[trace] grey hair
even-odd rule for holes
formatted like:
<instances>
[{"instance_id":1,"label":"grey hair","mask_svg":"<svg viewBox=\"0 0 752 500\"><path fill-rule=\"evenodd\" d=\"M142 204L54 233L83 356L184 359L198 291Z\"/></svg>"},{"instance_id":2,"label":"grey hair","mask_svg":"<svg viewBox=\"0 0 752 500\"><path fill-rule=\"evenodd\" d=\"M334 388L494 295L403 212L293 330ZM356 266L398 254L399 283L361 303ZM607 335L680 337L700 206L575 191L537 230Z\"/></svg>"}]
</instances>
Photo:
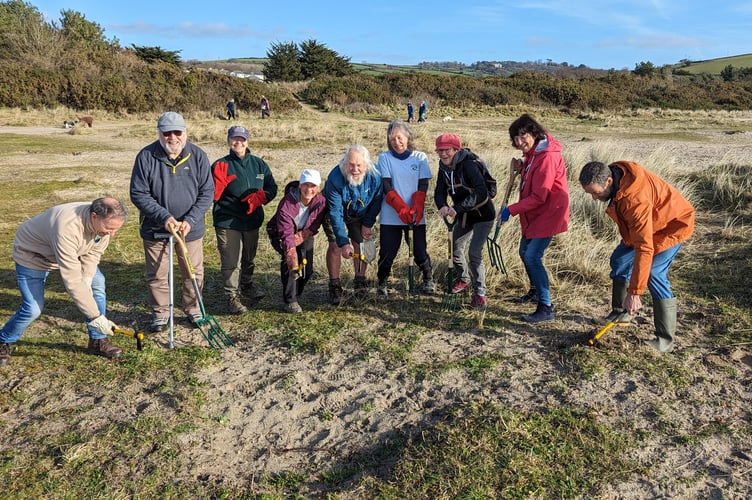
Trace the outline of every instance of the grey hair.
<instances>
[{"instance_id":1,"label":"grey hair","mask_svg":"<svg viewBox=\"0 0 752 500\"><path fill-rule=\"evenodd\" d=\"M579 175L579 181L582 186L587 186L591 184L596 184L600 186L605 186L608 178L612 177L611 169L605 164L602 162L594 161L586 164L582 169Z\"/></svg>"},{"instance_id":2,"label":"grey hair","mask_svg":"<svg viewBox=\"0 0 752 500\"><path fill-rule=\"evenodd\" d=\"M398 131L402 131L407 137L408 141L407 149L411 150L415 150L414 137L413 132L407 123L400 119L396 119L390 123L388 127L386 136L387 140L387 145L390 151L394 152L391 145L390 140L389 140L392 134Z\"/></svg>"},{"instance_id":3,"label":"grey hair","mask_svg":"<svg viewBox=\"0 0 752 500\"><path fill-rule=\"evenodd\" d=\"M340 170L344 177L347 178L347 163L349 155L354 152L357 152L361 154L367 166L366 174L379 174L367 148L359 143L355 143L350 146L349 147L338 164Z\"/></svg>"},{"instance_id":4,"label":"grey hair","mask_svg":"<svg viewBox=\"0 0 752 500\"><path fill-rule=\"evenodd\" d=\"M127 216L127 209L121 201L112 197L102 197L96 199L91 203L90 210L103 220L112 219L125 220Z\"/></svg>"}]
</instances>

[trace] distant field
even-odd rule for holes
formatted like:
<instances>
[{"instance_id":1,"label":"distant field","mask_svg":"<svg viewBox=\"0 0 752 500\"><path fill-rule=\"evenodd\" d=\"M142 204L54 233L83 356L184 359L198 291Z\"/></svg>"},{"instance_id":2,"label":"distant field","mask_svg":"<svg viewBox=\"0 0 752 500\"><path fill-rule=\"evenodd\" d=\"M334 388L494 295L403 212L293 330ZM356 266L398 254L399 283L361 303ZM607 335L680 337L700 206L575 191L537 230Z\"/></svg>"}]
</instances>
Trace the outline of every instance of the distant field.
<instances>
[{"instance_id":1,"label":"distant field","mask_svg":"<svg viewBox=\"0 0 752 500\"><path fill-rule=\"evenodd\" d=\"M736 68L747 67L752 67L752 54L744 54L744 55L715 59L704 61L694 62L687 66L676 65L675 67L690 72L688 73L697 74L705 73L712 74L720 74L723 69L729 65L731 65Z\"/></svg>"},{"instance_id":2,"label":"distant field","mask_svg":"<svg viewBox=\"0 0 752 500\"><path fill-rule=\"evenodd\" d=\"M468 68L464 69L438 67L430 69L416 65L395 65L361 62L359 63L351 63L356 72L360 72L372 75L381 75L391 73L409 73L422 72L436 74L456 74L470 76L487 76L487 74L481 74ZM710 74L719 75L724 68L731 65L737 68L752 67L752 54L747 54L703 61L690 62L687 66L682 63L673 64L673 68L693 74ZM200 66L220 67L232 71L252 71L260 73L267 58L257 57L248 57L246 58L235 58L219 61L201 61Z\"/></svg>"}]
</instances>

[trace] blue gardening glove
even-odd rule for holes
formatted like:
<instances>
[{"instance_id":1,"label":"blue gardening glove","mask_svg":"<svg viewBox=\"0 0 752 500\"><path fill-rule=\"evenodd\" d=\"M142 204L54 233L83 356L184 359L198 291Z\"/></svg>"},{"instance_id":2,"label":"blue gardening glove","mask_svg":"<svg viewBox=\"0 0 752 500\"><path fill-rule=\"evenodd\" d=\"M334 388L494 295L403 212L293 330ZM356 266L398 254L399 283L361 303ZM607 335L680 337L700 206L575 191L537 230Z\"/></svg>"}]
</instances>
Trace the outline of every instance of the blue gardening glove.
<instances>
[{"instance_id":1,"label":"blue gardening glove","mask_svg":"<svg viewBox=\"0 0 752 500\"><path fill-rule=\"evenodd\" d=\"M509 220L510 216L510 212L508 208L506 207L505 206L502 210L500 215L501 219L502 222L506 222Z\"/></svg>"}]
</instances>

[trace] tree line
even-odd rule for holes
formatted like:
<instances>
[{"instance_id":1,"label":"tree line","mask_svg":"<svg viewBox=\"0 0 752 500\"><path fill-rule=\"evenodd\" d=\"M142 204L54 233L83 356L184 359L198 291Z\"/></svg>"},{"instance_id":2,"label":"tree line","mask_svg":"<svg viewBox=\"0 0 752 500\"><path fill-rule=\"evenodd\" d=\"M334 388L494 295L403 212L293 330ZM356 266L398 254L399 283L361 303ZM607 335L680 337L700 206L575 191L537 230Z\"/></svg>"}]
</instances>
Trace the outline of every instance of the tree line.
<instances>
[{"instance_id":1,"label":"tree line","mask_svg":"<svg viewBox=\"0 0 752 500\"><path fill-rule=\"evenodd\" d=\"M386 106L403 106L408 99L425 99L436 107L476 109L485 106L514 105L544 105L577 112L646 108L752 110L752 69L727 67L720 76L682 74L667 67L658 68L648 62L638 63L633 71L598 70L548 63L546 71L520 71L507 75L481 77L450 72L439 72L427 69L374 75L356 71L348 59L311 38L299 44L291 41L271 43L263 71L266 83L187 66L181 61L179 53L158 47L122 46L116 38L108 39L100 26L73 10L62 10L59 20L47 22L36 7L21 0L0 1L0 105L25 108L66 106L76 110L100 109L115 112L160 112L168 108L185 112L215 110L219 116L230 96L242 106L255 106L263 93L273 102L276 111L299 109L298 97L327 111L370 111ZM303 81L297 96L283 82Z\"/></svg>"}]
</instances>

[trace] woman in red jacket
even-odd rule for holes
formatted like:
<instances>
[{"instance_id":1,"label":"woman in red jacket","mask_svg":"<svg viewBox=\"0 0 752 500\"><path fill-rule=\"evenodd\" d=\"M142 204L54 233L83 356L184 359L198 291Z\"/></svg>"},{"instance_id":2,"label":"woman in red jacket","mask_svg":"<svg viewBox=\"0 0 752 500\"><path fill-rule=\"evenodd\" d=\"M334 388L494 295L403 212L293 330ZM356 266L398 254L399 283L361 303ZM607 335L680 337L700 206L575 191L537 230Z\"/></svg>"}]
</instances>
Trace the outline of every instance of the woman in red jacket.
<instances>
[{"instance_id":1,"label":"woman in red jacket","mask_svg":"<svg viewBox=\"0 0 752 500\"><path fill-rule=\"evenodd\" d=\"M566 165L561 154L562 148L561 144L530 116L524 113L509 126L509 133L512 145L523 153L523 158L516 161L516 169L521 175L520 197L518 202L502 209L499 216L502 221L507 221L510 216L520 215L521 233L519 253L530 281L530 289L526 295L517 299L516 302L527 302L538 301L535 313L523 316L524 321L533 323L554 320L554 310L551 300L548 274L542 260L545 251L554 235L567 231L570 213L568 188L566 176Z\"/></svg>"}]
</instances>

